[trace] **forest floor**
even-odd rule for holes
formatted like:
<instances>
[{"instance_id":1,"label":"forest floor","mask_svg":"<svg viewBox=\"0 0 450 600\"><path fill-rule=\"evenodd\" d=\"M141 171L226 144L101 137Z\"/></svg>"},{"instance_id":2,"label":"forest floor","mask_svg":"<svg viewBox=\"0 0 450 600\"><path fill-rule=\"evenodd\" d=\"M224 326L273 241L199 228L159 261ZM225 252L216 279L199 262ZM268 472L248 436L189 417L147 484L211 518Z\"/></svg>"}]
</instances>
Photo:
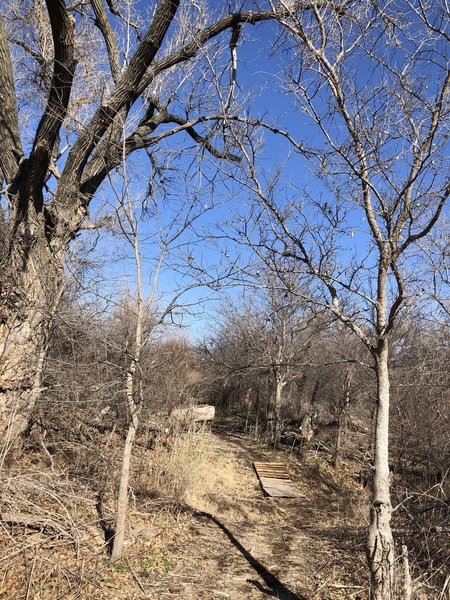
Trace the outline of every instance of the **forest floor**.
<instances>
[{"instance_id":1,"label":"forest floor","mask_svg":"<svg viewBox=\"0 0 450 600\"><path fill-rule=\"evenodd\" d=\"M235 484L218 490L206 500L213 508L204 510L202 501L198 507L200 512L184 513L179 533L168 547L174 567L169 572L149 586L150 598L176 598L212 600L221 598L238 599L261 599L272 597L287 600L339 599L343 598L366 599L368 586L364 551L365 533L365 492L359 484L348 486L338 481L326 463L316 456L306 457L302 460L283 452L274 453L243 437L222 434L216 438L217 449L222 457L227 457L236 470ZM294 483L304 496L299 499L276 499L264 496L252 467L253 461L276 461L285 463ZM221 469L220 459L216 468Z\"/></svg>"},{"instance_id":2,"label":"forest floor","mask_svg":"<svg viewBox=\"0 0 450 600\"><path fill-rule=\"evenodd\" d=\"M367 521L367 491L357 480L352 463L348 462L337 472L319 451L304 452L301 458L289 451L273 452L246 437L219 428L215 433L205 432L199 434L199 443L207 452L201 451L202 470L193 465L191 475L191 486L181 502L139 494L138 484L130 509L130 525L133 531L126 543L124 561L111 566L101 538L92 522L74 545L71 541L45 531L12 530L5 526L0 529L0 598L7 600L107 599L196 600L231 599L332 600L368 598L368 578L364 552ZM285 463L292 480L304 496L296 499L274 499L264 495L253 468L253 461L273 461ZM93 500L87 500L84 507L66 504L63 511L71 513L72 523L84 512L86 524L92 517ZM91 516L86 518L89 503Z\"/></svg>"}]
</instances>

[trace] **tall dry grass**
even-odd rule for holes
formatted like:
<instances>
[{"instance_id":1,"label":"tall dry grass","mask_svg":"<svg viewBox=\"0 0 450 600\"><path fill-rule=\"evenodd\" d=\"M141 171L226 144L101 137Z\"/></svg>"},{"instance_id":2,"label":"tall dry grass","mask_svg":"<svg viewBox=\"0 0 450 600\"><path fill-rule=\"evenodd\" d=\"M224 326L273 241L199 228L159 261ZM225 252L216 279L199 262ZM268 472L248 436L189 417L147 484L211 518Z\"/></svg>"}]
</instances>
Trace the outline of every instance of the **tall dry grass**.
<instances>
[{"instance_id":1,"label":"tall dry grass","mask_svg":"<svg viewBox=\"0 0 450 600\"><path fill-rule=\"evenodd\" d=\"M134 482L135 490L153 497L182 505L187 505L197 510L214 513L223 496L232 495L245 496L254 485L252 477L247 481L242 476L242 471L235 457L217 444L217 438L207 429L196 430L192 428L184 431L180 428L158 436L150 453L146 453L145 462L140 458Z\"/></svg>"}]
</instances>

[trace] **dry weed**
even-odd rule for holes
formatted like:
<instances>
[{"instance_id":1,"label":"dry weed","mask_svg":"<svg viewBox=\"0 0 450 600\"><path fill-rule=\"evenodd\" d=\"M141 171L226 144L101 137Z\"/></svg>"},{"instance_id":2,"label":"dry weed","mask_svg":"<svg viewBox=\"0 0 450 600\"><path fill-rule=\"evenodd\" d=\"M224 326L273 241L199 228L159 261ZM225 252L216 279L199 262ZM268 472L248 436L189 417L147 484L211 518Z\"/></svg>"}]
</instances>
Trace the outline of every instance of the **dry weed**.
<instances>
[{"instance_id":1,"label":"dry weed","mask_svg":"<svg viewBox=\"0 0 450 600\"><path fill-rule=\"evenodd\" d=\"M6 599L25 598L58 598L71 593L83 586L86 578L90 574L95 562L87 558L93 550L96 554L102 551L102 538L95 519L94 500L87 490L77 483L71 481L63 474L47 470L41 465L32 471L21 471L19 467L0 472L0 497L1 513L0 536L0 596Z\"/></svg>"},{"instance_id":2,"label":"dry weed","mask_svg":"<svg viewBox=\"0 0 450 600\"><path fill-rule=\"evenodd\" d=\"M224 452L223 448L217 446L217 438L205 428L198 431L191 429L172 433L169 437L163 435L158 438L151 453L146 453L147 466L140 469L136 479L135 487L139 492L177 503L186 504L195 509L214 513L221 498L228 496L244 496L248 494L249 484L242 475L242 470L236 458L229 452ZM251 490L255 479L249 478Z\"/></svg>"}]
</instances>

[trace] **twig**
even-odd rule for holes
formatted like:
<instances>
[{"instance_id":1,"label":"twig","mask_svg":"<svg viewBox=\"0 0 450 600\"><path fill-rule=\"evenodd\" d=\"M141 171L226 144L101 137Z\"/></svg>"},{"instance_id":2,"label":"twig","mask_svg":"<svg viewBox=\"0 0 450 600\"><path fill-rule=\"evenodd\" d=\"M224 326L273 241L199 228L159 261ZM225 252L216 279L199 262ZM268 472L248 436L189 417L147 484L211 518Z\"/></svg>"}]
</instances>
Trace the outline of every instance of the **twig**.
<instances>
[{"instance_id":1,"label":"twig","mask_svg":"<svg viewBox=\"0 0 450 600\"><path fill-rule=\"evenodd\" d=\"M439 597L439 600L445 600L446 590L450 592L450 575L447 575L445 582Z\"/></svg>"},{"instance_id":2,"label":"twig","mask_svg":"<svg viewBox=\"0 0 450 600\"><path fill-rule=\"evenodd\" d=\"M142 591L145 595L146 591L141 581L133 569L128 558L124 557L123 558L127 565L134 579L138 585L141 591Z\"/></svg>"},{"instance_id":3,"label":"twig","mask_svg":"<svg viewBox=\"0 0 450 600\"><path fill-rule=\"evenodd\" d=\"M54 462L52 456L44 443L44 442L42 439L40 443L45 453L49 459L50 464L49 465L52 471L54 471Z\"/></svg>"},{"instance_id":4,"label":"twig","mask_svg":"<svg viewBox=\"0 0 450 600\"><path fill-rule=\"evenodd\" d=\"M37 549L35 549L34 557L31 568L30 574L27 583L26 593L25 600L28 600L31 588L31 586L33 578L34 570L37 558Z\"/></svg>"},{"instance_id":5,"label":"twig","mask_svg":"<svg viewBox=\"0 0 450 600\"><path fill-rule=\"evenodd\" d=\"M328 584L328 587L339 589L353 589L358 590L363 589L366 587L364 586L358 585L338 584Z\"/></svg>"}]
</instances>

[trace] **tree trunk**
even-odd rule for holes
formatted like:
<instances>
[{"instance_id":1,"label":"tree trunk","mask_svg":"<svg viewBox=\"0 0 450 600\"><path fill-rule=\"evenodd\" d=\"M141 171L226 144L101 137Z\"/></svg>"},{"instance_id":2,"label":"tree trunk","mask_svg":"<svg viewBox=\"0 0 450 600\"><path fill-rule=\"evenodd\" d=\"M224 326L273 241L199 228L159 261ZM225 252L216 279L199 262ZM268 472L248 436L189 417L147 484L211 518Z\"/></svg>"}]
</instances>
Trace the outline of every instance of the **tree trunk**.
<instances>
[{"instance_id":1,"label":"tree trunk","mask_svg":"<svg viewBox=\"0 0 450 600\"><path fill-rule=\"evenodd\" d=\"M408 549L406 545L402 545L402 552L401 557L402 555L403 577L403 600L411 600L412 594L412 584L409 563L408 553Z\"/></svg>"},{"instance_id":2,"label":"tree trunk","mask_svg":"<svg viewBox=\"0 0 450 600\"><path fill-rule=\"evenodd\" d=\"M0 438L3 442L3 456L20 448L21 436L27 429L30 417L41 389L41 377L48 341L50 320L59 299L62 281L62 263L56 259L45 239L36 235L32 242L28 246L26 254L16 252L14 248L10 249L9 256L1 261L2 272L0 276Z\"/></svg>"},{"instance_id":3,"label":"tree trunk","mask_svg":"<svg viewBox=\"0 0 450 600\"><path fill-rule=\"evenodd\" d=\"M112 547L111 561L115 562L121 559L123 551L123 546L125 538L125 531L127 518L128 498L128 488L132 453L135 436L139 425L139 407L136 406L134 412L131 416L123 451L122 464L119 487L117 506L115 529L115 534Z\"/></svg>"},{"instance_id":4,"label":"tree trunk","mask_svg":"<svg viewBox=\"0 0 450 600\"><path fill-rule=\"evenodd\" d=\"M390 498L390 478L388 458L389 442L389 404L390 398L388 360L388 344L386 339L380 339L376 354L377 396L377 407L375 429L374 468L371 513L368 541L368 558L371 575L371 600L392 600L394 592L394 543L390 525L392 510Z\"/></svg>"},{"instance_id":5,"label":"tree trunk","mask_svg":"<svg viewBox=\"0 0 450 600\"><path fill-rule=\"evenodd\" d=\"M122 557L128 504L128 488L133 446L139 423L139 415L142 404L143 397L142 382L140 377L136 380L137 370L140 366L141 353L143 342L144 308L141 268L141 256L139 250L139 242L138 233L127 182L126 183L126 197L125 214L132 231L132 240L136 269L137 304L136 319L134 331L134 342L132 354L126 377L125 389L130 421L124 447L117 505L115 535L112 548L111 561L115 562ZM159 266L154 275L153 287L149 299L151 303L158 278L159 270L164 252L164 249L160 256Z\"/></svg>"},{"instance_id":6,"label":"tree trunk","mask_svg":"<svg viewBox=\"0 0 450 600\"><path fill-rule=\"evenodd\" d=\"M342 399L340 400L338 408L338 422L336 436L335 450L333 460L334 469L339 469L341 465L341 461L344 453L344 447L347 427L348 413L348 409L350 401L350 372L348 369L347 371L344 384L344 394Z\"/></svg>"},{"instance_id":7,"label":"tree trunk","mask_svg":"<svg viewBox=\"0 0 450 600\"><path fill-rule=\"evenodd\" d=\"M275 396L273 406L273 419L272 423L273 445L275 449L279 448L281 440L282 418L281 420L282 398L282 392L284 385L282 374L280 369L276 369L275 374Z\"/></svg>"},{"instance_id":8,"label":"tree trunk","mask_svg":"<svg viewBox=\"0 0 450 600\"><path fill-rule=\"evenodd\" d=\"M139 364L142 341L142 325L143 317L141 297L139 295L139 301L135 335L135 343L134 354L127 373L126 384L125 388L128 408L130 416L130 420L123 451L116 514L115 533L112 546L111 561L115 562L122 557L127 517L128 499L128 490L133 446L139 423L139 414L142 403L142 384L140 380L138 383L138 390L135 392L136 384L135 379L136 369ZM137 402L135 399L135 393L137 397Z\"/></svg>"}]
</instances>

